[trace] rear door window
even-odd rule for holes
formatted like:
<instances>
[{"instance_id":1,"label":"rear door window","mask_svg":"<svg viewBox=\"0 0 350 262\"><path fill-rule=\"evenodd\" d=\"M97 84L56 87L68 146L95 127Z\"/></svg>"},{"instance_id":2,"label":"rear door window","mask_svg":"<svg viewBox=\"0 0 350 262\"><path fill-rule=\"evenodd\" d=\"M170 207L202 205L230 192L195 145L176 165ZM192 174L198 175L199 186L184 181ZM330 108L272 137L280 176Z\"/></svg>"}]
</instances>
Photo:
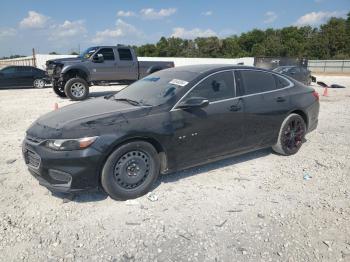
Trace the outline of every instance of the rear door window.
<instances>
[{"instance_id":1,"label":"rear door window","mask_svg":"<svg viewBox=\"0 0 350 262\"><path fill-rule=\"evenodd\" d=\"M20 66L16 68L17 72L26 73L27 73L31 72L31 68L29 67L24 66Z\"/></svg>"},{"instance_id":2,"label":"rear door window","mask_svg":"<svg viewBox=\"0 0 350 262\"><path fill-rule=\"evenodd\" d=\"M130 49L124 48L120 48L118 49L119 59L121 60L128 61L132 61L133 59Z\"/></svg>"},{"instance_id":3,"label":"rear door window","mask_svg":"<svg viewBox=\"0 0 350 262\"><path fill-rule=\"evenodd\" d=\"M232 71L223 72L217 73L209 77L201 82L187 95L185 99L188 99L194 97L200 97L208 99L211 102L216 101L233 98L235 94L233 75Z\"/></svg>"},{"instance_id":4,"label":"rear door window","mask_svg":"<svg viewBox=\"0 0 350 262\"><path fill-rule=\"evenodd\" d=\"M114 53L112 48L102 48L95 54L102 54L104 58L104 60L115 60L115 58Z\"/></svg>"},{"instance_id":5,"label":"rear door window","mask_svg":"<svg viewBox=\"0 0 350 262\"><path fill-rule=\"evenodd\" d=\"M276 90L276 82L274 76L270 73L261 71L249 70L237 70L235 73L237 90L239 95L247 95L260 93L269 91Z\"/></svg>"},{"instance_id":6,"label":"rear door window","mask_svg":"<svg viewBox=\"0 0 350 262\"><path fill-rule=\"evenodd\" d=\"M281 77L276 75L275 76L277 89L279 89L287 87L290 85L290 82L284 78Z\"/></svg>"}]
</instances>

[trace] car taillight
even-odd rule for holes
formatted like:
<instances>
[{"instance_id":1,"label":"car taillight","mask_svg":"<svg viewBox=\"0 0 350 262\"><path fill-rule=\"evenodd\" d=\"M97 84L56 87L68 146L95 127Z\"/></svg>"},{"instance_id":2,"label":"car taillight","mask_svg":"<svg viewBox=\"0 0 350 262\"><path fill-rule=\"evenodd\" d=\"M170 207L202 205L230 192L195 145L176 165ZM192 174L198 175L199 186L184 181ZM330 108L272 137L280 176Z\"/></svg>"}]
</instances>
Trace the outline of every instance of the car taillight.
<instances>
[{"instance_id":1,"label":"car taillight","mask_svg":"<svg viewBox=\"0 0 350 262\"><path fill-rule=\"evenodd\" d=\"M312 93L314 97L315 97L318 102L319 98L319 95L316 91L312 91L314 92Z\"/></svg>"}]
</instances>

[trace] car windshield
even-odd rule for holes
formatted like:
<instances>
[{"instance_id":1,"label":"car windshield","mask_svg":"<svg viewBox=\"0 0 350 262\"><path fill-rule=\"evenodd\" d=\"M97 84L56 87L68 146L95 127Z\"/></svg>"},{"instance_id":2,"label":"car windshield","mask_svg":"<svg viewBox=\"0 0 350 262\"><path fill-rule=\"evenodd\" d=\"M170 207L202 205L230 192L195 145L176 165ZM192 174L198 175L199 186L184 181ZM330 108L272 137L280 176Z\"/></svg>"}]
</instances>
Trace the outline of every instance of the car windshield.
<instances>
[{"instance_id":1,"label":"car windshield","mask_svg":"<svg viewBox=\"0 0 350 262\"><path fill-rule=\"evenodd\" d=\"M123 89L111 98L112 99L118 100L140 105L158 106L167 102L171 99L175 99L178 92L193 80L197 77L197 73L185 71L164 70L152 74L130 85Z\"/></svg>"},{"instance_id":2,"label":"car windshield","mask_svg":"<svg viewBox=\"0 0 350 262\"><path fill-rule=\"evenodd\" d=\"M97 51L98 47L91 47L87 49L84 52L79 55L79 58L88 59L92 56L91 55Z\"/></svg>"}]
</instances>

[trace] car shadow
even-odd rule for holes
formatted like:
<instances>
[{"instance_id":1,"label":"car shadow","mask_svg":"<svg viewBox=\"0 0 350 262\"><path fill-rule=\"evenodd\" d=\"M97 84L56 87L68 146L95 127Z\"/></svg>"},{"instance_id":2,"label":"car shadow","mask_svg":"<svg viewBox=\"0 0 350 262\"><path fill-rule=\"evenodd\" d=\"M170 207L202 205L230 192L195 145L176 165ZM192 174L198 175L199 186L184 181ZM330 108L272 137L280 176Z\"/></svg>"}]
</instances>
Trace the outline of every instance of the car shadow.
<instances>
[{"instance_id":1,"label":"car shadow","mask_svg":"<svg viewBox=\"0 0 350 262\"><path fill-rule=\"evenodd\" d=\"M258 158L266 156L272 153L271 148L267 148L237 156L227 158L223 160L219 160L214 162L187 169L181 171L170 173L165 175L161 175L157 181L153 186L150 191L153 191L163 183L170 183L175 182L179 180L203 173L218 169L252 160ZM89 191L72 194L60 193L52 192L52 196L59 198L61 198L64 203L72 201L77 203L94 202L105 200L109 196L101 190L92 190L94 191Z\"/></svg>"},{"instance_id":2,"label":"car shadow","mask_svg":"<svg viewBox=\"0 0 350 262\"><path fill-rule=\"evenodd\" d=\"M95 202L105 200L108 196L106 193L101 190L95 189L97 190L85 191L77 193L69 193L51 192L52 196L57 198L62 199L63 203L73 202L82 203L91 202Z\"/></svg>"},{"instance_id":3,"label":"car shadow","mask_svg":"<svg viewBox=\"0 0 350 262\"><path fill-rule=\"evenodd\" d=\"M202 173L209 172L213 170L241 163L252 160L258 158L266 156L272 153L272 148L266 148L236 156L229 157L222 160L215 161L210 163L194 167L180 171L163 175L157 181L152 189L153 190L163 183L171 183L189 177L197 175Z\"/></svg>"}]
</instances>

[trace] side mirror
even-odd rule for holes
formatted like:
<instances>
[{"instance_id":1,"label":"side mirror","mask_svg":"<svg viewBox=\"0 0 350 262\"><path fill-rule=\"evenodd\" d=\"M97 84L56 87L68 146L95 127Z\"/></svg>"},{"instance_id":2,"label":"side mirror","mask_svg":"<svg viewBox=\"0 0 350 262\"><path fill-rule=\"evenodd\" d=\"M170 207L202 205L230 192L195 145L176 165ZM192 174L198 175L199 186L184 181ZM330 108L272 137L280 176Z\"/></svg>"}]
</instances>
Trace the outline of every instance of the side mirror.
<instances>
[{"instance_id":1,"label":"side mirror","mask_svg":"<svg viewBox=\"0 0 350 262\"><path fill-rule=\"evenodd\" d=\"M181 102L177 107L177 108L184 109L197 108L201 108L205 107L209 105L209 100L205 98L199 97L192 97L194 98L190 98L185 101Z\"/></svg>"},{"instance_id":2,"label":"side mirror","mask_svg":"<svg viewBox=\"0 0 350 262\"><path fill-rule=\"evenodd\" d=\"M92 61L96 63L103 63L104 62L104 58L102 54L95 54L93 57Z\"/></svg>"}]
</instances>

